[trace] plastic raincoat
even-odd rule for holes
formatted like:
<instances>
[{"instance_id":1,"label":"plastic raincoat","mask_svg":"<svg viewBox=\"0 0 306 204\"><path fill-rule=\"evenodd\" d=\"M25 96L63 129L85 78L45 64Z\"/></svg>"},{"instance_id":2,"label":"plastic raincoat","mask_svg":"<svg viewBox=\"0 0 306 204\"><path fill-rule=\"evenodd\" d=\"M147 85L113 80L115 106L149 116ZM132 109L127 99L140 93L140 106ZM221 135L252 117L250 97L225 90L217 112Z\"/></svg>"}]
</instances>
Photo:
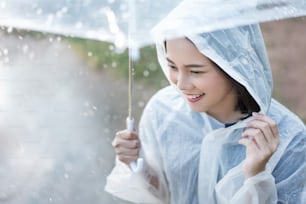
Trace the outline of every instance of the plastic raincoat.
<instances>
[{"instance_id":1,"label":"plastic raincoat","mask_svg":"<svg viewBox=\"0 0 306 204\"><path fill-rule=\"evenodd\" d=\"M249 25L191 36L187 36L203 54L212 60L229 75L244 86L260 106L261 112L267 115L277 123L281 142L277 150L270 159L264 171L250 178L245 180L242 170L242 165L245 158L245 147L238 143L247 121L252 120L252 116L228 127L206 114L192 111L184 99L174 85L164 88L154 95L145 108L139 127L139 135L142 145L141 156L146 160L145 167L141 173L132 173L128 167L118 161L107 181L106 190L114 195L133 202L185 204L238 204L242 203L255 204L289 203L296 204L304 203L306 180L306 130L302 121L295 115L275 100L271 99L272 87L272 77L265 48L260 29L258 25ZM168 70L163 42L157 44L158 59L167 77ZM158 185L150 183L152 176L158 176Z\"/></svg>"}]
</instances>

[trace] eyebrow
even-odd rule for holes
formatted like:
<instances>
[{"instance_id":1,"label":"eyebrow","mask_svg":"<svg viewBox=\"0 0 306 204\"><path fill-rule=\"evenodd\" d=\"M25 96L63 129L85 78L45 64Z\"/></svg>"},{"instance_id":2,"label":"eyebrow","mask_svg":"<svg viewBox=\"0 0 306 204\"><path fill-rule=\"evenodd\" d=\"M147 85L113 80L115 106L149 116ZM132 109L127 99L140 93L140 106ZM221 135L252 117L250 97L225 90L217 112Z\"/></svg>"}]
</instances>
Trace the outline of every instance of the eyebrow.
<instances>
[{"instance_id":1,"label":"eyebrow","mask_svg":"<svg viewBox=\"0 0 306 204\"><path fill-rule=\"evenodd\" d=\"M167 57L166 56L167 61L173 64L175 64L172 60Z\"/></svg>"},{"instance_id":2,"label":"eyebrow","mask_svg":"<svg viewBox=\"0 0 306 204\"><path fill-rule=\"evenodd\" d=\"M190 68L199 67L203 67L206 65L198 64L189 64L185 65L185 67ZM172 60L167 57L168 58L166 58L169 63L174 64L175 64Z\"/></svg>"}]
</instances>

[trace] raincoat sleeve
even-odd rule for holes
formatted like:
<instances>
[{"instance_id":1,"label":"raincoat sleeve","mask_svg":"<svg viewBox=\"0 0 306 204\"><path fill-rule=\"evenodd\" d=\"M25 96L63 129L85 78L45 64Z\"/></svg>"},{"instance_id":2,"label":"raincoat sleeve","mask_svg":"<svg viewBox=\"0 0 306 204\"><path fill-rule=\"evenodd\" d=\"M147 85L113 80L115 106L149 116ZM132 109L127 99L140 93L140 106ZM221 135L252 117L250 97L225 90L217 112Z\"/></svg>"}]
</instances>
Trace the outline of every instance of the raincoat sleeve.
<instances>
[{"instance_id":1,"label":"raincoat sleeve","mask_svg":"<svg viewBox=\"0 0 306 204\"><path fill-rule=\"evenodd\" d=\"M128 166L116 159L116 164L111 173L107 179L107 183L104 189L115 196L127 201L138 203L147 203L162 204L169 203L169 195L167 187L167 183L163 173L162 167L161 157L155 135L157 131L157 121L155 117L155 113L152 108L152 104L149 103L144 111L139 127L139 135L141 142L141 149L140 156L144 158L144 167L141 172L136 173L132 172Z\"/></svg>"},{"instance_id":2,"label":"raincoat sleeve","mask_svg":"<svg viewBox=\"0 0 306 204\"><path fill-rule=\"evenodd\" d=\"M260 204L273 204L279 203L300 204L305 203L303 196L305 197L306 189L306 136L305 129L301 128L301 131L296 135L295 135L291 141L283 141L288 143L287 148L281 147L273 156L267 165L266 170L242 182L241 179L243 177L242 168L242 164L230 170L226 176L220 181L216 187L216 196L219 204L233 204L237 203ZM281 159L277 159L278 156Z\"/></svg>"}]
</instances>

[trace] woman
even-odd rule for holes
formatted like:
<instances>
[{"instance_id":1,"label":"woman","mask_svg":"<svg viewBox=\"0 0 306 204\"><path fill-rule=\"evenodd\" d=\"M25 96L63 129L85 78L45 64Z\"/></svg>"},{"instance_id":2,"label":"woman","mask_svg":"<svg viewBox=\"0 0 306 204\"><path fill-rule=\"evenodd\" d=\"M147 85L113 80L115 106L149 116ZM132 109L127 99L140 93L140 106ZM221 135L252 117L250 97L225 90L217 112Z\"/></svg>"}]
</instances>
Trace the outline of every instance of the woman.
<instances>
[{"instance_id":1,"label":"woman","mask_svg":"<svg viewBox=\"0 0 306 204\"><path fill-rule=\"evenodd\" d=\"M106 190L120 197L134 202L186 204L206 203L211 204L218 203L245 203L260 204L283 203L303 203L302 197L305 193L306 171L306 130L304 125L293 113L271 98L272 88L272 77L262 37L258 25L250 25L216 31L167 41L157 45L159 61L171 85L158 92L149 102L144 112L140 123L139 134L135 132L121 131L116 134L113 144L118 157L117 164L108 179ZM129 162L138 159L140 146L141 150L140 155L145 159L145 169L140 173L132 173L128 167Z\"/></svg>"}]
</instances>

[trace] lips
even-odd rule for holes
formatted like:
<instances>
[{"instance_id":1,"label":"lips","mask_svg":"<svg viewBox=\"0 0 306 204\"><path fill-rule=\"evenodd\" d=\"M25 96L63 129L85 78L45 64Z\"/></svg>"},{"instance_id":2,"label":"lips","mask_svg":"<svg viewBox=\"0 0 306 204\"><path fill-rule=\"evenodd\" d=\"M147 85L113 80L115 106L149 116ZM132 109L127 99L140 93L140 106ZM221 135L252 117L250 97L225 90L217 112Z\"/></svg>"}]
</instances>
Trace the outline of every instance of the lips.
<instances>
[{"instance_id":1,"label":"lips","mask_svg":"<svg viewBox=\"0 0 306 204\"><path fill-rule=\"evenodd\" d=\"M191 95L187 95L187 97L186 97L189 102L194 103L198 101L204 97L202 96L206 95L204 93L202 94Z\"/></svg>"}]
</instances>

